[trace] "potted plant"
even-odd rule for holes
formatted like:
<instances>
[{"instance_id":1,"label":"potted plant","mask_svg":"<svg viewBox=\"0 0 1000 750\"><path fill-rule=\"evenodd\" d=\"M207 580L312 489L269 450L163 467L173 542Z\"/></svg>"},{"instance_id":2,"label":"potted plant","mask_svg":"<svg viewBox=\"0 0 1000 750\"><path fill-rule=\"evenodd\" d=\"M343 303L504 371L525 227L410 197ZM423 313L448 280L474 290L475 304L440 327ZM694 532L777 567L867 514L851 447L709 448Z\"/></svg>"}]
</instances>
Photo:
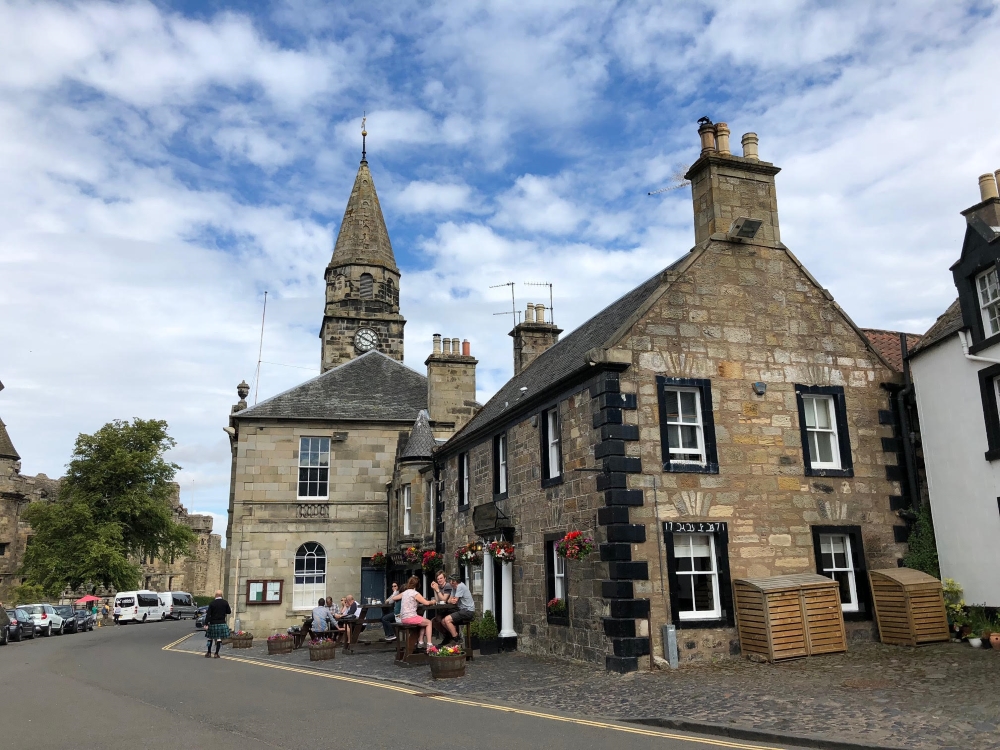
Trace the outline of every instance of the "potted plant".
<instances>
[{"instance_id":1,"label":"potted plant","mask_svg":"<svg viewBox=\"0 0 1000 750\"><path fill-rule=\"evenodd\" d=\"M387 567L388 560L386 554L381 551L377 551L371 556L370 560L371 566L377 569L383 569Z\"/></svg>"},{"instance_id":2,"label":"potted plant","mask_svg":"<svg viewBox=\"0 0 1000 750\"><path fill-rule=\"evenodd\" d=\"M288 634L279 633L272 635L267 638L268 655L283 654L288 654L292 652L293 648L293 637Z\"/></svg>"},{"instance_id":3,"label":"potted plant","mask_svg":"<svg viewBox=\"0 0 1000 750\"><path fill-rule=\"evenodd\" d=\"M594 548L594 542L592 538L585 537L581 531L575 530L567 533L558 543L556 549L559 556L571 560L581 560L593 552Z\"/></svg>"},{"instance_id":4,"label":"potted plant","mask_svg":"<svg viewBox=\"0 0 1000 750\"><path fill-rule=\"evenodd\" d=\"M244 631L237 631L232 633L230 639L231 644L233 649L248 649L252 647L253 635L252 633Z\"/></svg>"},{"instance_id":5,"label":"potted plant","mask_svg":"<svg viewBox=\"0 0 1000 750\"><path fill-rule=\"evenodd\" d=\"M1000 619L995 619L992 621L991 632L989 637L989 641L992 648L996 650L1000 650Z\"/></svg>"},{"instance_id":6,"label":"potted plant","mask_svg":"<svg viewBox=\"0 0 1000 750\"><path fill-rule=\"evenodd\" d=\"M481 655L486 655L497 654L499 650L498 628L492 610L486 610L479 624L479 649Z\"/></svg>"},{"instance_id":7,"label":"potted plant","mask_svg":"<svg viewBox=\"0 0 1000 750\"><path fill-rule=\"evenodd\" d=\"M494 541L489 543L487 548L491 556L496 560L503 562L515 562L515 548L511 543L504 541Z\"/></svg>"},{"instance_id":8,"label":"potted plant","mask_svg":"<svg viewBox=\"0 0 1000 750\"><path fill-rule=\"evenodd\" d=\"M309 644L310 661L314 661L331 660L335 658L336 650L336 641L331 638L321 638L317 639L312 639Z\"/></svg>"},{"instance_id":9,"label":"potted plant","mask_svg":"<svg viewBox=\"0 0 1000 750\"><path fill-rule=\"evenodd\" d=\"M479 630L481 619L474 619L472 623L470 623L470 628L471 648L477 651L480 647L480 641Z\"/></svg>"},{"instance_id":10,"label":"potted plant","mask_svg":"<svg viewBox=\"0 0 1000 750\"><path fill-rule=\"evenodd\" d=\"M444 562L443 557L439 552L428 550L423 553L422 560L422 568L428 575L432 577L440 570L444 567Z\"/></svg>"},{"instance_id":11,"label":"potted plant","mask_svg":"<svg viewBox=\"0 0 1000 750\"><path fill-rule=\"evenodd\" d=\"M433 679L456 678L465 675L466 656L463 648L459 643L448 646L438 647L431 645L427 647L427 654Z\"/></svg>"},{"instance_id":12,"label":"potted plant","mask_svg":"<svg viewBox=\"0 0 1000 750\"><path fill-rule=\"evenodd\" d=\"M985 604L969 606L967 611L969 620L970 632L968 639L971 646L975 648L983 647L984 643L989 644L991 632L991 624L989 616L986 613Z\"/></svg>"},{"instance_id":13,"label":"potted plant","mask_svg":"<svg viewBox=\"0 0 1000 750\"><path fill-rule=\"evenodd\" d=\"M956 636L956 640L964 639L971 633L971 629L964 599L964 590L954 579L945 578L943 582L943 593L948 620Z\"/></svg>"},{"instance_id":14,"label":"potted plant","mask_svg":"<svg viewBox=\"0 0 1000 750\"><path fill-rule=\"evenodd\" d=\"M552 598L547 604L547 613L550 617L559 618L568 618L568 611L567 604L562 598Z\"/></svg>"}]
</instances>

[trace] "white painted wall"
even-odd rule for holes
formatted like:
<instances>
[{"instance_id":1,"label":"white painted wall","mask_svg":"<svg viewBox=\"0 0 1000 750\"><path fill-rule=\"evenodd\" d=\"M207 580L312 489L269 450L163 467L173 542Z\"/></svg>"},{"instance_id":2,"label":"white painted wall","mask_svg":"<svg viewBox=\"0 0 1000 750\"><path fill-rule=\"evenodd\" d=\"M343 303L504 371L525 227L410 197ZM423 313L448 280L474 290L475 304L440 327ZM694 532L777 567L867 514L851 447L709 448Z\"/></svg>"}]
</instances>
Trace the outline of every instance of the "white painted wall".
<instances>
[{"instance_id":1,"label":"white painted wall","mask_svg":"<svg viewBox=\"0 0 1000 750\"><path fill-rule=\"evenodd\" d=\"M989 363L970 361L964 357L958 335L954 334L911 360L911 371L915 388L926 471L942 575L954 579L963 586L967 603L1000 606L1000 512L997 499L1000 495L1000 461L989 462L983 457L988 447L978 376L978 370L989 367ZM1000 359L1000 345L978 353L983 357Z\"/></svg>"}]
</instances>

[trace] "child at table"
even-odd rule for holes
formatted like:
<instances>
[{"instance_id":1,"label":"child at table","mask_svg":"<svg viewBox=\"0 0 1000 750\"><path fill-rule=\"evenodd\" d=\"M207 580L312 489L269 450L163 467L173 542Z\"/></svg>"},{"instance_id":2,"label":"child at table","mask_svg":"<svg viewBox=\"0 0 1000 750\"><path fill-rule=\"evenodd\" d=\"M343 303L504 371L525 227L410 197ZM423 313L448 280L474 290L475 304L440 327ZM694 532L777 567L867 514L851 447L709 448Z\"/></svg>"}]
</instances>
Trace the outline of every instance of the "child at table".
<instances>
[{"instance_id":1,"label":"child at table","mask_svg":"<svg viewBox=\"0 0 1000 750\"><path fill-rule=\"evenodd\" d=\"M423 635L417 644L417 648L423 648L432 643L432 625L430 620L417 614L417 603L428 606L434 603L424 598L417 590L420 582L417 576L411 576L406 583L406 588L402 594L400 614L401 618L400 623L408 625L423 625Z\"/></svg>"}]
</instances>

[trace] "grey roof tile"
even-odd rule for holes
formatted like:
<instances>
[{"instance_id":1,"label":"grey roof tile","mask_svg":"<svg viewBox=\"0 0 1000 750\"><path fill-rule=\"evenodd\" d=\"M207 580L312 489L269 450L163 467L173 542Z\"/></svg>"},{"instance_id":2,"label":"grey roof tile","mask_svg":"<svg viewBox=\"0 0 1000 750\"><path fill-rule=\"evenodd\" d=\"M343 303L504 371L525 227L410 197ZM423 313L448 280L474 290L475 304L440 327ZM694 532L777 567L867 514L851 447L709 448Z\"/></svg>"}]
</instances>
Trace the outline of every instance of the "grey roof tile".
<instances>
[{"instance_id":1,"label":"grey roof tile","mask_svg":"<svg viewBox=\"0 0 1000 750\"><path fill-rule=\"evenodd\" d=\"M400 456L404 459L417 458L430 458L437 444L429 424L429 416L427 410L421 410L412 428L406 445Z\"/></svg>"},{"instance_id":2,"label":"grey roof tile","mask_svg":"<svg viewBox=\"0 0 1000 750\"><path fill-rule=\"evenodd\" d=\"M411 424L427 406L427 377L380 352L373 350L297 386L234 415L236 419L255 418L389 421L403 421Z\"/></svg>"},{"instance_id":3,"label":"grey roof tile","mask_svg":"<svg viewBox=\"0 0 1000 750\"><path fill-rule=\"evenodd\" d=\"M914 356L936 344L961 330L964 326L959 300L957 298L926 332L921 339L919 343L910 353L910 357Z\"/></svg>"},{"instance_id":4,"label":"grey roof tile","mask_svg":"<svg viewBox=\"0 0 1000 750\"><path fill-rule=\"evenodd\" d=\"M11 440L7 432L5 424L0 419L0 458L6 458L20 461L20 457L13 445Z\"/></svg>"}]
</instances>

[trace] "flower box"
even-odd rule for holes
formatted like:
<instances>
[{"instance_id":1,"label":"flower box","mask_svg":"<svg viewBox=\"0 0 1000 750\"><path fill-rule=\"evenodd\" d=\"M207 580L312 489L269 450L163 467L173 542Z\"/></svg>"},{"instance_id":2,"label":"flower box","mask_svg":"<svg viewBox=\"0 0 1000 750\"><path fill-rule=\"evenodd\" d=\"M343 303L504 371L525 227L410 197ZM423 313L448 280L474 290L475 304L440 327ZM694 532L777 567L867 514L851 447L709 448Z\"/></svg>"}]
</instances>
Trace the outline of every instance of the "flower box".
<instances>
[{"instance_id":1,"label":"flower box","mask_svg":"<svg viewBox=\"0 0 1000 750\"><path fill-rule=\"evenodd\" d=\"M273 636L267 639L268 655L284 654L288 654L292 652L293 648L293 640L291 636Z\"/></svg>"},{"instance_id":2,"label":"flower box","mask_svg":"<svg viewBox=\"0 0 1000 750\"><path fill-rule=\"evenodd\" d=\"M233 649L248 649L252 647L253 641L253 633L240 634L238 633L232 635L230 641Z\"/></svg>"},{"instance_id":3,"label":"flower box","mask_svg":"<svg viewBox=\"0 0 1000 750\"><path fill-rule=\"evenodd\" d=\"M316 661L331 660L335 658L337 645L335 641L328 640L309 644L309 649L310 661Z\"/></svg>"},{"instance_id":4,"label":"flower box","mask_svg":"<svg viewBox=\"0 0 1000 750\"><path fill-rule=\"evenodd\" d=\"M466 659L464 652L450 655L429 655L428 661L430 665L431 672L433 679L441 679L461 677L465 675Z\"/></svg>"}]
</instances>

